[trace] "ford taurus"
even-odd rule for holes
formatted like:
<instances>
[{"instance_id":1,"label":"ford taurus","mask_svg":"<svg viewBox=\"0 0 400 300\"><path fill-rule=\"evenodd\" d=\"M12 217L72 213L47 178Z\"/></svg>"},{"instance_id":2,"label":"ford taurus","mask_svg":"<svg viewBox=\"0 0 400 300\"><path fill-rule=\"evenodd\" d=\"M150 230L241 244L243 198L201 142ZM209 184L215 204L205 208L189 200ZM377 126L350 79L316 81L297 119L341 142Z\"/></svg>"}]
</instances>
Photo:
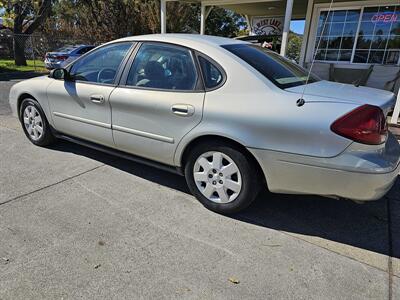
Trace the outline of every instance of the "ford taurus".
<instances>
[{"instance_id":1,"label":"ford taurus","mask_svg":"<svg viewBox=\"0 0 400 300\"><path fill-rule=\"evenodd\" d=\"M175 171L185 175L190 190L205 207L221 213L234 213L247 207L254 199L262 185L276 193L313 194L362 201L379 199L390 189L399 173L400 147L397 141L387 130L386 116L393 109L395 97L391 92L319 80L297 65L273 52L245 42L211 36L170 34L129 37L104 44L85 54L64 68L53 70L50 75L27 80L14 85L10 93L10 104L28 139L35 145L46 146L62 138L138 161Z\"/></svg>"}]
</instances>

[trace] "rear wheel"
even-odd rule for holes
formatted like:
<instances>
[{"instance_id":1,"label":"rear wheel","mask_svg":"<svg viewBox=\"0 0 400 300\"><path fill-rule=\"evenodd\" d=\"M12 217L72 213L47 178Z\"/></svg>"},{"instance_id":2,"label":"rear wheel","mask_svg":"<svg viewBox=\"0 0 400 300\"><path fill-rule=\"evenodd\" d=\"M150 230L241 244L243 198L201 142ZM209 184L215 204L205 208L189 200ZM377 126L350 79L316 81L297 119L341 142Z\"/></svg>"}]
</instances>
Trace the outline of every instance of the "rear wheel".
<instances>
[{"instance_id":1,"label":"rear wheel","mask_svg":"<svg viewBox=\"0 0 400 300\"><path fill-rule=\"evenodd\" d=\"M228 214L237 212L244 209L251 204L257 195L260 188L257 169L251 159L239 150L231 146L220 143L208 143L196 146L190 154L185 167L185 176L189 187L191 191L202 204L209 209L224 214Z\"/></svg>"},{"instance_id":2,"label":"rear wheel","mask_svg":"<svg viewBox=\"0 0 400 300\"><path fill-rule=\"evenodd\" d=\"M51 130L50 126L42 109L37 101L29 98L27 98L22 101L20 108L20 120L25 134L32 143L39 146L47 146L51 144L56 140Z\"/></svg>"}]
</instances>

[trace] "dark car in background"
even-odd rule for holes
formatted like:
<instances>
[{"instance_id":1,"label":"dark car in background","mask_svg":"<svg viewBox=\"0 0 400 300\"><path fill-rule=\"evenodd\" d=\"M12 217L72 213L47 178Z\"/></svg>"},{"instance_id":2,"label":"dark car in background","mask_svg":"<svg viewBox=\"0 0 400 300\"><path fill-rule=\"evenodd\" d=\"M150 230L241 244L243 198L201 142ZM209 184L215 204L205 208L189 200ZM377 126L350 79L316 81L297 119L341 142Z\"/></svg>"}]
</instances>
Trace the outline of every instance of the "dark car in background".
<instances>
[{"instance_id":1,"label":"dark car in background","mask_svg":"<svg viewBox=\"0 0 400 300\"><path fill-rule=\"evenodd\" d=\"M82 55L96 47L92 45L68 45L52 52L47 52L45 56L45 61L44 59L45 67L48 69L62 68Z\"/></svg>"}]
</instances>

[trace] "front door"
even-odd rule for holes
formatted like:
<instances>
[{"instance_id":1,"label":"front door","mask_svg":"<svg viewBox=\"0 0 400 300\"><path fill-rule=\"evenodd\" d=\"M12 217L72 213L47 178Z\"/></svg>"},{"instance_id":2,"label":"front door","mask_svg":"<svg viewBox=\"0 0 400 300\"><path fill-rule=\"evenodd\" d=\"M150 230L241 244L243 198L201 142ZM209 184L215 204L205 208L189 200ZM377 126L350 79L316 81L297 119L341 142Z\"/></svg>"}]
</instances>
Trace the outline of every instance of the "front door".
<instances>
[{"instance_id":1,"label":"front door","mask_svg":"<svg viewBox=\"0 0 400 300\"><path fill-rule=\"evenodd\" d=\"M111 128L111 109L109 99L112 92L115 88L118 71L132 44L132 42L126 43L113 43L97 49L76 61L70 69L70 78L63 80L54 80L47 89L47 93L55 128L59 132L108 146L114 146Z\"/></svg>"},{"instance_id":2,"label":"front door","mask_svg":"<svg viewBox=\"0 0 400 300\"><path fill-rule=\"evenodd\" d=\"M112 92L110 99L110 103L112 107L112 123L114 140L117 147L127 152L168 164L172 164L175 150L182 137L201 122L204 97L204 89L199 87L199 77L191 50L178 46L160 43L142 43L130 68L126 70L126 81Z\"/></svg>"}]
</instances>

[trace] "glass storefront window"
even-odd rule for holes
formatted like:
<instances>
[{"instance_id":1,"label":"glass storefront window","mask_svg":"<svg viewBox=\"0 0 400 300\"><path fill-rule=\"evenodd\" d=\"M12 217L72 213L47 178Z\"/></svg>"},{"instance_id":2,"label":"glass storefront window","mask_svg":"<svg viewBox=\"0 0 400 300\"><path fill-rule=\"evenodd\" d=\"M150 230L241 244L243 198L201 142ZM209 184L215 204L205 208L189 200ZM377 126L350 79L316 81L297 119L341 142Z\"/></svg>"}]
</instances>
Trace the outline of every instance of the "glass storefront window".
<instances>
[{"instance_id":1,"label":"glass storefront window","mask_svg":"<svg viewBox=\"0 0 400 300\"><path fill-rule=\"evenodd\" d=\"M316 51L318 47L316 55L316 60L335 61L346 61L350 62L351 58L351 54L354 44L361 10L336 10L329 12L327 11L321 12L319 20L316 47Z\"/></svg>"},{"instance_id":2,"label":"glass storefront window","mask_svg":"<svg viewBox=\"0 0 400 300\"><path fill-rule=\"evenodd\" d=\"M358 63L389 64L398 64L400 55L400 5L392 5L390 6L383 6L365 7L361 9L325 11L320 12L315 50L316 60L325 61L338 61Z\"/></svg>"}]
</instances>

